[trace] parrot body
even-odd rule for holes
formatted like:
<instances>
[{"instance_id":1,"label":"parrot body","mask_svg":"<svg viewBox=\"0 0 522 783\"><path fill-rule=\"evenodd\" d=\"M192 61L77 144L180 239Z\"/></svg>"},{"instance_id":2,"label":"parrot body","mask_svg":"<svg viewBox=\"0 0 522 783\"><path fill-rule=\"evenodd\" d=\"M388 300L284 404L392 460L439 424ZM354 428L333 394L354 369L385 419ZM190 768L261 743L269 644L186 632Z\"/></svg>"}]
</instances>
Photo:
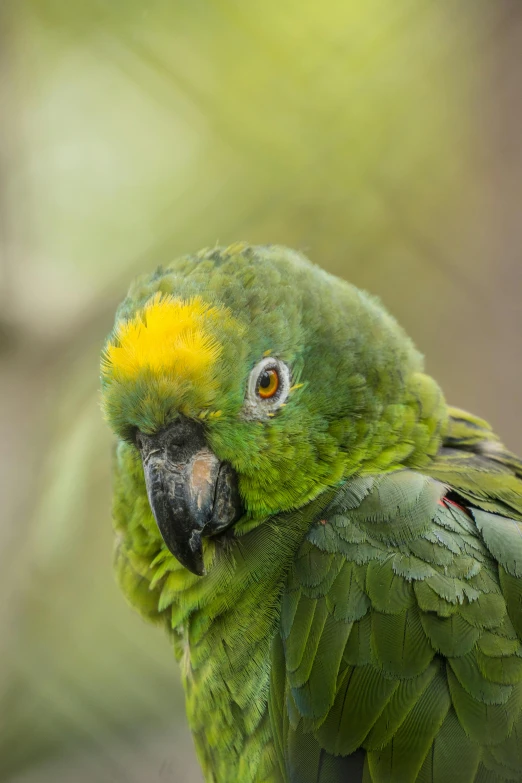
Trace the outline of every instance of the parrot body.
<instances>
[{"instance_id":1,"label":"parrot body","mask_svg":"<svg viewBox=\"0 0 522 783\"><path fill-rule=\"evenodd\" d=\"M406 335L375 299L312 265L299 254L281 247L237 245L183 258L136 282L119 310L102 357L103 412L118 437L115 484L116 573L126 597L145 617L166 626L181 668L189 722L206 781L250 783L501 783L522 780L522 462L506 450L486 422L447 405L437 383L423 372L422 359Z\"/></svg>"}]
</instances>

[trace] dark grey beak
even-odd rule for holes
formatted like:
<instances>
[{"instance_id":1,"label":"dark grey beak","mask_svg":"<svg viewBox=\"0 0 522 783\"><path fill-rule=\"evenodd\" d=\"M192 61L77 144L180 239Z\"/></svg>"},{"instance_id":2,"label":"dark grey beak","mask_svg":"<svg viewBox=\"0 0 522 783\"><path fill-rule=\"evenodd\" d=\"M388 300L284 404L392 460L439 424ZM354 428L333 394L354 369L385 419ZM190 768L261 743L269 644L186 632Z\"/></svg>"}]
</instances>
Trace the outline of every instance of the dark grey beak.
<instances>
[{"instance_id":1,"label":"dark grey beak","mask_svg":"<svg viewBox=\"0 0 522 783\"><path fill-rule=\"evenodd\" d=\"M202 425L181 416L176 422L166 429L154 435L146 435L138 431L136 441L141 454L149 502L160 532L166 545L173 555L190 571L198 575L204 575L202 536L211 536L227 528L240 518L243 512L235 471L228 463L223 463L207 448Z\"/></svg>"}]
</instances>

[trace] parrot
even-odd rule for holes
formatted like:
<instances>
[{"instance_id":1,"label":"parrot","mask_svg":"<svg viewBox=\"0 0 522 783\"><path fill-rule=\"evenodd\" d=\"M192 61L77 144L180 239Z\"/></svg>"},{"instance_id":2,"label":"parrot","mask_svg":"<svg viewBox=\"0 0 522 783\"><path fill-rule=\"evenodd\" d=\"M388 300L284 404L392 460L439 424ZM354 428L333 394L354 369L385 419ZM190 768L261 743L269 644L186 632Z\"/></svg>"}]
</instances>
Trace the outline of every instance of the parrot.
<instances>
[{"instance_id":1,"label":"parrot","mask_svg":"<svg viewBox=\"0 0 522 783\"><path fill-rule=\"evenodd\" d=\"M424 371L424 357L378 299L313 264L300 252L278 245L257 246L238 242L189 254L136 279L119 308L101 355L101 408L115 436L113 507L115 575L127 601L146 619L165 628L181 671L188 722L205 781L215 783L500 783L522 781L522 460L508 450L486 421L448 404L437 382Z\"/></svg>"}]
</instances>

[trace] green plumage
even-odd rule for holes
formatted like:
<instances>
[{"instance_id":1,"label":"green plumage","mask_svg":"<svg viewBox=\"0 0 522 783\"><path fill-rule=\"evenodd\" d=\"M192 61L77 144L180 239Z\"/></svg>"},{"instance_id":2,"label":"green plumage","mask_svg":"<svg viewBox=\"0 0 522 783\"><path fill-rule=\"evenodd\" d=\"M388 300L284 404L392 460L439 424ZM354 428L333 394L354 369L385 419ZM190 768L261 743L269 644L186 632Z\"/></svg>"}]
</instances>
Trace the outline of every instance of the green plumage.
<instances>
[{"instance_id":1,"label":"green plumage","mask_svg":"<svg viewBox=\"0 0 522 783\"><path fill-rule=\"evenodd\" d=\"M446 404L437 384L422 372L422 360L404 333L374 299L314 267L296 253L281 248L238 245L185 258L135 283L116 320L132 319L157 290L187 300L195 296L227 308L241 328L224 330L213 399L204 410L197 409L197 394L185 385L182 400L164 400L144 384L126 385L103 376L105 413L118 438L115 487L116 571L126 597L146 618L166 626L181 666L189 721L207 782L224 783L339 783L350 780L372 783L522 783L522 463L505 449L485 422ZM204 541L205 576L191 574L166 549L148 504L141 460L132 439L133 427L149 432L163 427L180 412L202 422L210 449L235 469L246 513L227 533ZM268 353L289 365L293 387L284 407L258 420L245 414L244 401L249 372Z\"/></svg>"}]
</instances>

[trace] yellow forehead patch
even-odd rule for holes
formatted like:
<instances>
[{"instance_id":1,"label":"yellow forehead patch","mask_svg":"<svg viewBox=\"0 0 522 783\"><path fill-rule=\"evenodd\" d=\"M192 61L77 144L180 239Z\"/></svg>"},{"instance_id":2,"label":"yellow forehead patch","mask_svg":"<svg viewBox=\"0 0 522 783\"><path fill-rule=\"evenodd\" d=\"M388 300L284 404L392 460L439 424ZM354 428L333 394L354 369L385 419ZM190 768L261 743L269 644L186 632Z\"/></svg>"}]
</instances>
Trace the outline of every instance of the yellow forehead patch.
<instances>
[{"instance_id":1,"label":"yellow forehead patch","mask_svg":"<svg viewBox=\"0 0 522 783\"><path fill-rule=\"evenodd\" d=\"M198 297L185 301L157 292L131 320L121 323L117 328L114 339L107 346L102 364L102 372L121 380L131 380L137 377L141 371L147 369L158 375L166 375L195 383L209 383L209 373L222 351L221 345L208 331L209 321L229 316L225 309L210 306Z\"/></svg>"}]
</instances>

